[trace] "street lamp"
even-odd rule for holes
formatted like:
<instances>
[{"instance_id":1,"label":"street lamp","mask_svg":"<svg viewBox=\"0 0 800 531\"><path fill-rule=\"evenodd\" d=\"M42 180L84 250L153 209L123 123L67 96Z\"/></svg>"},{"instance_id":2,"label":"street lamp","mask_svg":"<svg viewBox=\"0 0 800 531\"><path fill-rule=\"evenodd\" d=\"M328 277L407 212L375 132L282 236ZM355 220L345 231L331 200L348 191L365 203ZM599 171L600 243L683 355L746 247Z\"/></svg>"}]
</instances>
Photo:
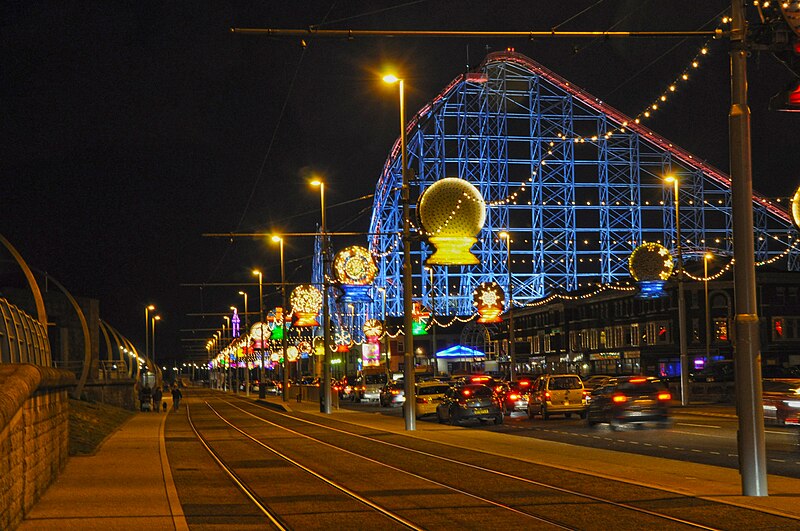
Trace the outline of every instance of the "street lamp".
<instances>
[{"instance_id":1,"label":"street lamp","mask_svg":"<svg viewBox=\"0 0 800 531\"><path fill-rule=\"evenodd\" d=\"M433 266L424 268L429 271L431 307L430 317L431 329L431 346L433 369L433 375L437 377L438 371L437 346L437 339L436 335L437 329L435 317L435 306L436 300L435 296L434 275Z\"/></svg>"},{"instance_id":2,"label":"street lamp","mask_svg":"<svg viewBox=\"0 0 800 531\"><path fill-rule=\"evenodd\" d=\"M405 400L404 408L405 430L412 431L416 429L416 422L415 375L412 328L412 270L410 252L411 239L410 234L410 216L409 209L410 187L407 166L407 150L405 118L404 80L390 74L383 77L383 81L392 84L399 83L399 108L401 155L401 173L402 179L401 198L403 210L403 229L402 233L403 247L403 302L404 352L404 374Z\"/></svg>"},{"instance_id":3,"label":"street lamp","mask_svg":"<svg viewBox=\"0 0 800 531\"><path fill-rule=\"evenodd\" d=\"M289 364L287 352L286 316L283 312L281 318L282 336L283 371L282 397L284 402L288 402ZM284 255L284 245L283 238L274 234L271 241L279 243L280 255L281 281L281 294L283 311L288 312L286 296L285 270Z\"/></svg>"},{"instance_id":4,"label":"street lamp","mask_svg":"<svg viewBox=\"0 0 800 531\"><path fill-rule=\"evenodd\" d=\"M670 175L665 178L665 182L673 185L673 190L675 217L675 226L677 245L678 271L678 308L679 330L680 368L681 394L681 402L683 406L688 405L689 401L689 382L686 327L686 316L684 290L684 273L680 227L679 202L679 180L674 176Z\"/></svg>"},{"instance_id":5,"label":"street lamp","mask_svg":"<svg viewBox=\"0 0 800 531\"><path fill-rule=\"evenodd\" d=\"M232 325L230 316L223 316L225 323L223 323L223 328L221 336L222 340L229 339L232 335L232 331L231 327ZM229 390L230 388L229 382L230 378L230 367L228 366L224 368L225 373L223 379L223 390ZM225 332L227 324L227 336Z\"/></svg>"},{"instance_id":6,"label":"street lamp","mask_svg":"<svg viewBox=\"0 0 800 531\"><path fill-rule=\"evenodd\" d=\"M387 377L387 381L391 380L390 376L391 372L390 368L389 347L389 339L388 328L386 320L386 288L381 287L376 289L382 294L382 300L383 304L382 309L383 334L382 343L382 347L384 351L385 369Z\"/></svg>"},{"instance_id":7,"label":"street lamp","mask_svg":"<svg viewBox=\"0 0 800 531\"><path fill-rule=\"evenodd\" d=\"M258 276L259 282L259 321L261 324L259 327L261 350L261 362L259 390L259 399L266 399L265 378L265 354L263 330L265 318L263 308L263 277L262 272L254 269L253 274Z\"/></svg>"},{"instance_id":8,"label":"street lamp","mask_svg":"<svg viewBox=\"0 0 800 531\"><path fill-rule=\"evenodd\" d=\"M705 354L706 362L709 362L710 352L711 334L709 301L708 280L708 261L713 258L713 253L707 252L703 255L704 261L704 291L705 313Z\"/></svg>"},{"instance_id":9,"label":"street lamp","mask_svg":"<svg viewBox=\"0 0 800 531\"><path fill-rule=\"evenodd\" d=\"M162 320L159 314L151 318L152 332L151 336L152 340L151 351L152 356L152 360L155 366L156 355L155 340L155 327L156 321Z\"/></svg>"},{"instance_id":10,"label":"street lamp","mask_svg":"<svg viewBox=\"0 0 800 531\"><path fill-rule=\"evenodd\" d=\"M506 239L507 257L507 275L509 304L508 307L508 316L509 322L508 327L509 331L508 336L510 371L510 381L516 381L516 363L515 346L514 325L513 302L512 268L511 264L510 233L504 231L499 233L500 238Z\"/></svg>"},{"instance_id":11,"label":"street lamp","mask_svg":"<svg viewBox=\"0 0 800 531\"><path fill-rule=\"evenodd\" d=\"M321 211L321 216L323 277L323 344L324 348L323 363L322 402L320 406L320 411L327 414L331 414L331 378L330 355L330 321L328 277L329 241L327 233L324 182L319 179L314 179L311 184L320 188Z\"/></svg>"},{"instance_id":12,"label":"street lamp","mask_svg":"<svg viewBox=\"0 0 800 531\"><path fill-rule=\"evenodd\" d=\"M149 347L148 342L150 323L149 316L149 312L155 310L155 306L151 304L146 306L145 309L145 358L149 358Z\"/></svg>"},{"instance_id":13,"label":"street lamp","mask_svg":"<svg viewBox=\"0 0 800 531\"><path fill-rule=\"evenodd\" d=\"M248 341L249 333L248 308L248 297L247 293L243 291L237 292L244 297L244 302L245 342L243 349L245 362L245 393L248 398L250 396L249 373L249 362L248 357L249 339Z\"/></svg>"}]
</instances>

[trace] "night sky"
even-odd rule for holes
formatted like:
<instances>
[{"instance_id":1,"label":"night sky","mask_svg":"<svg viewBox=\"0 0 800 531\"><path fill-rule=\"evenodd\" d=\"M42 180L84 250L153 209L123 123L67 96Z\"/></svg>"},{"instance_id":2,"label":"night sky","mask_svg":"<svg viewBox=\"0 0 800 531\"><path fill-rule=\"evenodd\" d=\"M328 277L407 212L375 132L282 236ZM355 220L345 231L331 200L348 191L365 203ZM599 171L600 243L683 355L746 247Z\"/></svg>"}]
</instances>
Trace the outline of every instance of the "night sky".
<instances>
[{"instance_id":1,"label":"night sky","mask_svg":"<svg viewBox=\"0 0 800 531\"><path fill-rule=\"evenodd\" d=\"M5 2L2 7L1 99L2 113L2 187L0 191L0 231L33 267L49 272L75 295L99 298L102 318L143 348L144 305L154 303L164 320L157 326L158 359L181 359L188 344L180 338L208 338L212 332L186 333L180 329L220 328L222 317L189 317L187 313L221 313L232 305L243 306L238 287L185 287L192 283L249 283L250 311L257 310L254 267L263 268L266 282L280 281L277 246L262 240L207 238L203 232L313 232L319 220L319 191L306 183L312 172L325 176L330 231L367 231L375 183L398 131L397 91L379 80L390 66L406 77L408 118L459 74L480 64L486 52L514 48L629 115L636 115L684 69L704 41L696 39L602 40L363 39L353 40L310 39L304 49L298 40L230 34L229 27L390 29L473 30L696 30L717 28L729 0L484 1L267 1L253 2ZM712 43L708 59L689 84L648 127L726 172L728 167L729 64L725 40ZM789 197L800 181L797 115L767 111L768 97L786 87L792 75L770 55L753 55L749 62L753 141L754 188L769 197ZM312 238L286 240L287 281L310 281ZM21 282L5 251L0 286ZM267 306L280 304L276 288L266 287Z\"/></svg>"}]
</instances>

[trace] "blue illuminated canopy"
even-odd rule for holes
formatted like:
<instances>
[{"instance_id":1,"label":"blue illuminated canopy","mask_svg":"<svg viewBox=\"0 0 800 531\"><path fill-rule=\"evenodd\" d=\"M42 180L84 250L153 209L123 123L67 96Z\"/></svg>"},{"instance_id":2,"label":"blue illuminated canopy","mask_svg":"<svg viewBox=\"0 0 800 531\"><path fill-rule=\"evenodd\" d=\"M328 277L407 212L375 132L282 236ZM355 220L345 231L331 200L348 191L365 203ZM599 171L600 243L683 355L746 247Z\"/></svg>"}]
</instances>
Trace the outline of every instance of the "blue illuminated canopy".
<instances>
[{"instance_id":1,"label":"blue illuminated canopy","mask_svg":"<svg viewBox=\"0 0 800 531\"><path fill-rule=\"evenodd\" d=\"M462 345L456 345L441 351L437 352L437 358L485 358L485 353L467 347Z\"/></svg>"}]
</instances>

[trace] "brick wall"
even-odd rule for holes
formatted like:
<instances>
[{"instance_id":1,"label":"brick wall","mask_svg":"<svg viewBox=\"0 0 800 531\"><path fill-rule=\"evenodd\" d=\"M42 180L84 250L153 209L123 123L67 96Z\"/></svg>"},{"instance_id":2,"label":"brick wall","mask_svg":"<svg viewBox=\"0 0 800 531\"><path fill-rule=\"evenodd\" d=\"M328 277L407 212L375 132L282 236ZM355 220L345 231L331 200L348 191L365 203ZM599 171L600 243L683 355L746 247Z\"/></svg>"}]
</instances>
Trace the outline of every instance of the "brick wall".
<instances>
[{"instance_id":1,"label":"brick wall","mask_svg":"<svg viewBox=\"0 0 800 531\"><path fill-rule=\"evenodd\" d=\"M0 365L0 387L3 391L0 395L0 529L14 529L20 524L26 512L31 509L64 467L68 458L68 411L69 405L68 390L75 385L75 378L72 372L29 364Z\"/></svg>"}]
</instances>

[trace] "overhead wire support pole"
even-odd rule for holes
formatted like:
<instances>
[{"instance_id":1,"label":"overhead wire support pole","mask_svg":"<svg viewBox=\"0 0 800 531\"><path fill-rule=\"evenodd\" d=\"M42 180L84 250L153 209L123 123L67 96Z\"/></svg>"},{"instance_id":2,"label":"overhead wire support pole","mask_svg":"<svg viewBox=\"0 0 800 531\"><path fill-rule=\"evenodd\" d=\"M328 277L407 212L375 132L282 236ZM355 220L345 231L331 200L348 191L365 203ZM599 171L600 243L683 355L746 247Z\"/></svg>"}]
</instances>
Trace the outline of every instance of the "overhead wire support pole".
<instances>
[{"instance_id":1,"label":"overhead wire support pole","mask_svg":"<svg viewBox=\"0 0 800 531\"><path fill-rule=\"evenodd\" d=\"M761 361L756 291L754 254L752 172L750 122L750 113L747 101L747 63L746 22L743 0L732 0L731 61L731 101L729 123L730 160L734 246L735 345L734 352L735 361L736 401L739 429L737 436L742 492L746 496L768 496L762 400Z\"/></svg>"}]
</instances>

